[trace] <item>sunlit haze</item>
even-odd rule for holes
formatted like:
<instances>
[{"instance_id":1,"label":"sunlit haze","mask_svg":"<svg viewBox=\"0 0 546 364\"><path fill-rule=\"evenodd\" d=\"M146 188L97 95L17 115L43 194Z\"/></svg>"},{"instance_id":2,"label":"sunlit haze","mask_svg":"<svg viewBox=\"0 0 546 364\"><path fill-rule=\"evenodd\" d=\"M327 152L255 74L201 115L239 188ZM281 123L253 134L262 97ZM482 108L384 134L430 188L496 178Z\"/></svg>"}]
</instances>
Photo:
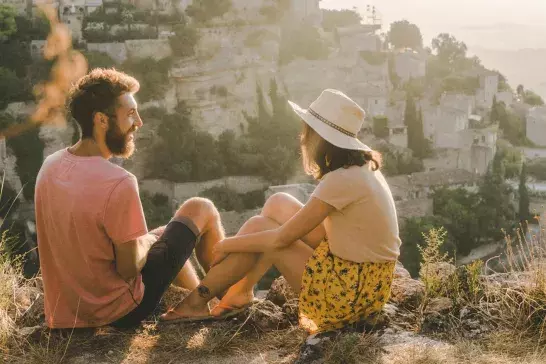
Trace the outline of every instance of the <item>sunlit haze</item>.
<instances>
[{"instance_id":1,"label":"sunlit haze","mask_svg":"<svg viewBox=\"0 0 546 364\"><path fill-rule=\"evenodd\" d=\"M478 46L486 48L499 49L546 48L546 1L540 0L420 0L413 1L400 0L321 0L321 7L337 9L357 7L363 15L367 5L375 6L382 16L385 32L391 22L402 19L406 19L417 24L422 30L426 43L429 43L431 38L441 32L449 32L462 39L470 46Z\"/></svg>"}]
</instances>

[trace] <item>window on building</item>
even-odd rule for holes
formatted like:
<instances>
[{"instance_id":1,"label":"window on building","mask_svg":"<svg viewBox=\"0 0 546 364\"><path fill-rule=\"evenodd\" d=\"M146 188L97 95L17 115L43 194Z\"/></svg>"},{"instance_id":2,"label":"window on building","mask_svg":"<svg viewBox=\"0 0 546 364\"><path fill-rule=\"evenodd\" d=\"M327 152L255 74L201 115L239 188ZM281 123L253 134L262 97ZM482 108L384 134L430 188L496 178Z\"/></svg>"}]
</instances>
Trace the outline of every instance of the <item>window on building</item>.
<instances>
[{"instance_id":1,"label":"window on building","mask_svg":"<svg viewBox=\"0 0 546 364\"><path fill-rule=\"evenodd\" d=\"M486 140L485 136L482 136L482 142L485 143L485 138Z\"/></svg>"}]
</instances>

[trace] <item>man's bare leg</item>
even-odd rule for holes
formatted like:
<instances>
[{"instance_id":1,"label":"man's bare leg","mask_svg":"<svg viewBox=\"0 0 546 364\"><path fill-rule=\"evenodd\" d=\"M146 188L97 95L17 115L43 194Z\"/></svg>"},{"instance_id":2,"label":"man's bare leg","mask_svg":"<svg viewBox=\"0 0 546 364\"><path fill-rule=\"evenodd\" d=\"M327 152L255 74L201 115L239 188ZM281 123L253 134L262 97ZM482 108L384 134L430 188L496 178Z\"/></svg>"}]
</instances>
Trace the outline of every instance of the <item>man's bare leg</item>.
<instances>
[{"instance_id":1,"label":"man's bare leg","mask_svg":"<svg viewBox=\"0 0 546 364\"><path fill-rule=\"evenodd\" d=\"M179 304L173 312L169 312L162 316L162 320L170 320L182 317L210 317L208 302L232 285L244 278L255 265L260 254L244 253L232 253L216 266L212 267L197 289L193 291L184 301ZM313 253L313 249L299 239L287 248L275 252L266 257L278 268L289 283L297 292L301 289L301 279L306 262ZM262 216L256 216L249 220L240 230L244 234L273 229L277 224Z\"/></svg>"},{"instance_id":2,"label":"man's bare leg","mask_svg":"<svg viewBox=\"0 0 546 364\"><path fill-rule=\"evenodd\" d=\"M200 198L192 198L182 204L175 214L173 220L178 217L189 218L197 227L201 235L195 249L198 260L205 270L208 271L212 257L212 250L215 244L224 238L224 231L221 224L219 213L212 202L208 200ZM177 286L192 290L196 289L200 282L199 278L191 262L188 260L183 267L173 282ZM161 227L153 231L162 232Z\"/></svg>"},{"instance_id":3,"label":"man's bare leg","mask_svg":"<svg viewBox=\"0 0 546 364\"><path fill-rule=\"evenodd\" d=\"M222 305L216 307L211 313L217 316L222 314L229 307L241 307L250 302L254 299L253 288L270 268L273 264L271 257L267 257L262 254L254 266L245 277L230 288L221 301ZM286 222L300 210L304 206L298 200L291 196L283 193L279 193L270 197L262 209L261 216L271 220L271 229L275 229ZM321 243L325 236L325 231L322 225L315 229L301 240L314 249Z\"/></svg>"}]
</instances>

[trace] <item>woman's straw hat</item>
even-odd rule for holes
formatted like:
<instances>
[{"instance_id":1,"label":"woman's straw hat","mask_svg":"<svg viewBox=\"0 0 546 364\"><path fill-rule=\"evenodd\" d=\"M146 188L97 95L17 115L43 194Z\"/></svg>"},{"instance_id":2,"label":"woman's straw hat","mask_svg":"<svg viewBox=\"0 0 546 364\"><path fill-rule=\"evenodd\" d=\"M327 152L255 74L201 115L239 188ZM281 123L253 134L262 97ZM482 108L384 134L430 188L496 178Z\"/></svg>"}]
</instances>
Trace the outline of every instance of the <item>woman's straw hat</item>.
<instances>
[{"instance_id":1,"label":"woman's straw hat","mask_svg":"<svg viewBox=\"0 0 546 364\"><path fill-rule=\"evenodd\" d=\"M326 89L321 94L310 106L307 110L303 109L295 103L288 101L290 105L296 113L301 118L324 139L334 145L341 148L355 150L370 151L372 149L357 139L357 135L363 124L365 117L365 111L356 103L340 91L332 89Z\"/></svg>"}]
</instances>

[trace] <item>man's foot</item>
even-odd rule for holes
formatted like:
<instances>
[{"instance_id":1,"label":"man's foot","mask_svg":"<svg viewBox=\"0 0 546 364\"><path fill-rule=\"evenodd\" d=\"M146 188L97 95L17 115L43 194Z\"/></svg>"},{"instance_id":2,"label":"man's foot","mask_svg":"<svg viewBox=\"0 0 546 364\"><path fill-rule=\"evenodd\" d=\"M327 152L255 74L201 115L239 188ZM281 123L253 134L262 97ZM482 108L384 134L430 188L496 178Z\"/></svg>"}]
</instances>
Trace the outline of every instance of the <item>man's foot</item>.
<instances>
[{"instance_id":1,"label":"man's foot","mask_svg":"<svg viewBox=\"0 0 546 364\"><path fill-rule=\"evenodd\" d=\"M203 306L192 306L185 302L187 301L183 301L173 309L171 309L160 317L160 321L165 322L187 322L209 320L214 319L207 304Z\"/></svg>"},{"instance_id":2,"label":"man's foot","mask_svg":"<svg viewBox=\"0 0 546 364\"><path fill-rule=\"evenodd\" d=\"M255 302L254 294L251 292L244 294L238 294L230 295L229 291L222 299L218 305L211 310L211 315L217 318L234 316L232 314L236 314L251 306Z\"/></svg>"}]
</instances>

